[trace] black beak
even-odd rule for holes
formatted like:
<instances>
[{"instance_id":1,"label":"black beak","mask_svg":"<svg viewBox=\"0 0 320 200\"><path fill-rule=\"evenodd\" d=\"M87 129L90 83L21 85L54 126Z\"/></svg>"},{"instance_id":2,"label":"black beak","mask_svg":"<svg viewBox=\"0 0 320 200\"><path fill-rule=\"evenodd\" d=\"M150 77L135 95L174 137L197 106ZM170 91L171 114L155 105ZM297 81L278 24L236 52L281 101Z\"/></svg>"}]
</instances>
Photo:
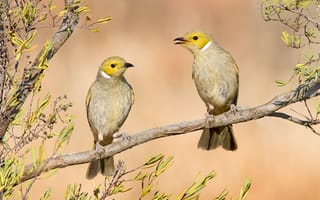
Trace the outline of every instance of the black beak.
<instances>
[{"instance_id":1,"label":"black beak","mask_svg":"<svg viewBox=\"0 0 320 200\"><path fill-rule=\"evenodd\" d=\"M125 62L124 67L129 68L130 67L134 67L134 65L130 63L126 63Z\"/></svg>"},{"instance_id":2,"label":"black beak","mask_svg":"<svg viewBox=\"0 0 320 200\"><path fill-rule=\"evenodd\" d=\"M184 44L188 41L186 39L182 37L179 37L174 39L176 45L177 44Z\"/></svg>"}]
</instances>

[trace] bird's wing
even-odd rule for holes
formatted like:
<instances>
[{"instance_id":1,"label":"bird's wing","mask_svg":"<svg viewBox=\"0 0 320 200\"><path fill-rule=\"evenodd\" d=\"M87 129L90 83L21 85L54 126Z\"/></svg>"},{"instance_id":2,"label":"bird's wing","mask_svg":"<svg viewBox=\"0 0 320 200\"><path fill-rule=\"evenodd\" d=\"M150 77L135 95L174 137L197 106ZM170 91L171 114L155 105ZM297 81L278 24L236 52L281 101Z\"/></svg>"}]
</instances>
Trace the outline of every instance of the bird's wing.
<instances>
[{"instance_id":1,"label":"bird's wing","mask_svg":"<svg viewBox=\"0 0 320 200\"><path fill-rule=\"evenodd\" d=\"M87 94L85 102L86 107L87 111L90 103L91 97L91 88L90 88Z\"/></svg>"}]
</instances>

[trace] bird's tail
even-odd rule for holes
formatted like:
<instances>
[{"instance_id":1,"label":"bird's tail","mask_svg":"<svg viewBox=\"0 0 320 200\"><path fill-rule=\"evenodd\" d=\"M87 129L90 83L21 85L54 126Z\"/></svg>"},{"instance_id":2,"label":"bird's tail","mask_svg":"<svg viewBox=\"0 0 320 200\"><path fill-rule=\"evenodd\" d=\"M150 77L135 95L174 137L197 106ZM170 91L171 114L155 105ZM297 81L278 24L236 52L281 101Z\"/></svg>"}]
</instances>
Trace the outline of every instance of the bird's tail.
<instances>
[{"instance_id":1,"label":"bird's tail","mask_svg":"<svg viewBox=\"0 0 320 200\"><path fill-rule=\"evenodd\" d=\"M204 129L199 141L198 146L198 147L202 149L209 150L214 149L220 146L221 146L226 150L228 150L233 151L237 149L237 144L233 135L233 132L231 124L230 126L217 127L213 128L206 128Z\"/></svg>"},{"instance_id":2,"label":"bird's tail","mask_svg":"<svg viewBox=\"0 0 320 200\"><path fill-rule=\"evenodd\" d=\"M115 170L114 167L114 161L113 157L109 157L107 158L101 159L100 161L100 165L101 173L105 176L113 176Z\"/></svg>"},{"instance_id":3,"label":"bird's tail","mask_svg":"<svg viewBox=\"0 0 320 200\"><path fill-rule=\"evenodd\" d=\"M86 177L87 179L91 179L95 177L98 173L100 171L105 176L112 176L114 173L114 161L113 157L107 157L109 158L105 158L98 160L97 160L90 162L88 168L87 167Z\"/></svg>"}]
</instances>

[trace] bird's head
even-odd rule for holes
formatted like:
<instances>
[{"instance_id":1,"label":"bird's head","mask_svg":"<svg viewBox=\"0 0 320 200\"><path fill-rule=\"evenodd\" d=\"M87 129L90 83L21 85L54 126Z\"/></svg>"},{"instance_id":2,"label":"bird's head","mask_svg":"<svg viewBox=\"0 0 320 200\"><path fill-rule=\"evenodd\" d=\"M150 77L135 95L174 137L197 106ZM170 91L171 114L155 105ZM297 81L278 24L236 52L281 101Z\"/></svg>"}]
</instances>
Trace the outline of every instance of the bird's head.
<instances>
[{"instance_id":1,"label":"bird's head","mask_svg":"<svg viewBox=\"0 0 320 200\"><path fill-rule=\"evenodd\" d=\"M200 52L205 50L211 45L213 41L210 35L204 32L196 31L194 32L189 32L185 34L183 35L185 36L179 37L174 39L175 43L183 46L190 50L193 54L200 51Z\"/></svg>"},{"instance_id":2,"label":"bird's head","mask_svg":"<svg viewBox=\"0 0 320 200\"><path fill-rule=\"evenodd\" d=\"M122 77L127 68L135 66L133 64L126 62L123 58L116 56L112 57L110 57L103 61L103 62L100 66L99 71L100 75L105 78L108 79L112 77Z\"/></svg>"}]
</instances>

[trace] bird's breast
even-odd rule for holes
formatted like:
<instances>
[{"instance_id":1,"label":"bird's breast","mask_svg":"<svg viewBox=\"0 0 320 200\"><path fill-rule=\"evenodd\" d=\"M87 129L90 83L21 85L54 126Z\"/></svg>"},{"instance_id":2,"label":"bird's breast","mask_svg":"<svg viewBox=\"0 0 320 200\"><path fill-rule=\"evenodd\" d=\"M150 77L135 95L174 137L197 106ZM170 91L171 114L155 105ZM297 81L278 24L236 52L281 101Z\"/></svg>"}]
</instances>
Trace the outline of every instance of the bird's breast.
<instances>
[{"instance_id":1,"label":"bird's breast","mask_svg":"<svg viewBox=\"0 0 320 200\"><path fill-rule=\"evenodd\" d=\"M88 116L90 120L90 125L96 129L98 133L101 133L105 136L109 135L111 138L113 133L117 131L121 126L126 118L131 108L132 103L131 100L132 91L129 86L128 86L123 83L119 85L112 85L110 86L106 85L102 85L93 86L91 90L92 95L89 106L88 111Z\"/></svg>"},{"instance_id":2,"label":"bird's breast","mask_svg":"<svg viewBox=\"0 0 320 200\"><path fill-rule=\"evenodd\" d=\"M224 62L214 61L210 59L203 58L195 59L193 67L193 78L199 95L206 104L210 104L216 108L223 108L233 103L234 100L237 96L238 84L238 80L237 73L231 65L230 66Z\"/></svg>"}]
</instances>

